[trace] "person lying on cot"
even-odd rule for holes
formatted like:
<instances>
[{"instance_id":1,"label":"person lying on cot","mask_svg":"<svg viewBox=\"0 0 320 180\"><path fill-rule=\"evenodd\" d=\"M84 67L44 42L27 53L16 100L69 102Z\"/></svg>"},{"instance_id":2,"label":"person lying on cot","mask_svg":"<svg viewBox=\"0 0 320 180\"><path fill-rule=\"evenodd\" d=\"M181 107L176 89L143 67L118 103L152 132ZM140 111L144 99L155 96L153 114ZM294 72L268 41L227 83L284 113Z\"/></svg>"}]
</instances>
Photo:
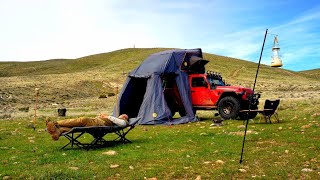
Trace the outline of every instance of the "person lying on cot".
<instances>
[{"instance_id":1,"label":"person lying on cot","mask_svg":"<svg viewBox=\"0 0 320 180\"><path fill-rule=\"evenodd\" d=\"M62 133L70 131L73 127L78 127L99 126L112 126L116 125L120 127L124 127L128 126L128 119L129 119L128 115L124 114L120 115L118 118L105 114L101 114L94 118L87 117L83 117L72 119L68 119L56 121L50 121L47 117L46 122L47 130L49 134L50 134L53 140L58 140Z\"/></svg>"}]
</instances>

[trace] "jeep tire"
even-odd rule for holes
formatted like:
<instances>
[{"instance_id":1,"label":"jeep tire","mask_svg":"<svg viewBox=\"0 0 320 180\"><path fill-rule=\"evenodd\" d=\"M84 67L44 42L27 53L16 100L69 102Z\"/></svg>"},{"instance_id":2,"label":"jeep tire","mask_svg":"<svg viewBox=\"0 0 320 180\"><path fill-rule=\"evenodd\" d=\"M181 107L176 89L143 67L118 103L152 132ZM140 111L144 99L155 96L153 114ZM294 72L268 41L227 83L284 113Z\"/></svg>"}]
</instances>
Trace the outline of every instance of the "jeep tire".
<instances>
[{"instance_id":1,"label":"jeep tire","mask_svg":"<svg viewBox=\"0 0 320 180\"><path fill-rule=\"evenodd\" d=\"M235 98L231 96L226 96L219 101L218 106L218 111L220 115L223 119L235 119L237 116L240 108L240 104L238 100Z\"/></svg>"}]
</instances>

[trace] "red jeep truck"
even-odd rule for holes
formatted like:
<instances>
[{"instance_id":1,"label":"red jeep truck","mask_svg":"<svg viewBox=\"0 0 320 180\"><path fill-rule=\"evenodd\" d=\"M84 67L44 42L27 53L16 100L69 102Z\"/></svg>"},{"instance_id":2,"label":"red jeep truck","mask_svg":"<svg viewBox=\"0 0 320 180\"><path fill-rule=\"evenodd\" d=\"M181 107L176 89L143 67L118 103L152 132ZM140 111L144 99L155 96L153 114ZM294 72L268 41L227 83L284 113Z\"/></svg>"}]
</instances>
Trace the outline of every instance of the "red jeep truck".
<instances>
[{"instance_id":1,"label":"red jeep truck","mask_svg":"<svg viewBox=\"0 0 320 180\"><path fill-rule=\"evenodd\" d=\"M233 86L227 85L219 73L213 72L208 71L207 73L201 74L196 73L188 75L192 99L192 103L195 114L197 110L217 110L220 116L224 119L235 119L239 116L241 120L246 118L244 113L239 112L240 110L249 109L250 98L252 103L250 107L252 109L257 109L259 101L260 94L253 94L253 90L251 89L239 86ZM166 80L165 96L172 114L178 111L182 117L186 114L182 106L181 99L175 83ZM253 118L258 114L254 113L249 113L249 119ZM170 78L166 78L167 80Z\"/></svg>"}]
</instances>

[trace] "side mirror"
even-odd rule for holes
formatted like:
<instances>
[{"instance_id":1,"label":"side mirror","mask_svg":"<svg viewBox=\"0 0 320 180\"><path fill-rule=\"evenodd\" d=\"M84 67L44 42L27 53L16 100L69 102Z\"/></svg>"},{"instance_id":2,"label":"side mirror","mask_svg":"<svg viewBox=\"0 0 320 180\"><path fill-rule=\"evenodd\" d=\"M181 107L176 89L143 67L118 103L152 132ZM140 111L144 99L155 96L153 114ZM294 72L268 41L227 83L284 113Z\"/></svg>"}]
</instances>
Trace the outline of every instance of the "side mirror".
<instances>
[{"instance_id":1,"label":"side mirror","mask_svg":"<svg viewBox=\"0 0 320 180\"><path fill-rule=\"evenodd\" d=\"M215 89L217 85L215 83L211 83L211 88L214 89Z\"/></svg>"}]
</instances>

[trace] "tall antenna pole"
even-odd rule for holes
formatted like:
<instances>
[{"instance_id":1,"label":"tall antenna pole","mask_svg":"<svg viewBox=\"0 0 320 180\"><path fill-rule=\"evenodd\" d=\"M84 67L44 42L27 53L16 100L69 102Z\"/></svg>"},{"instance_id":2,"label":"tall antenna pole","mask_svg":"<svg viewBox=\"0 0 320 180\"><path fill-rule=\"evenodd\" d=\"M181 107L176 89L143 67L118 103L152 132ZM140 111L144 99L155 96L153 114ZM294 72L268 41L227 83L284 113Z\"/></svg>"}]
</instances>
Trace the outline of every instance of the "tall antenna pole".
<instances>
[{"instance_id":1,"label":"tall antenna pole","mask_svg":"<svg viewBox=\"0 0 320 180\"><path fill-rule=\"evenodd\" d=\"M37 111L36 113L37 109L38 99L39 92L39 88L35 88L35 103L34 112L33 127L34 131L36 127Z\"/></svg>"},{"instance_id":2,"label":"tall antenna pole","mask_svg":"<svg viewBox=\"0 0 320 180\"><path fill-rule=\"evenodd\" d=\"M243 154L245 142L247 129L248 125L249 119L248 113L250 113L251 108L251 104L253 96L250 96L249 103L250 101L249 105L247 115L246 123L244 135L242 146L242 148L240 160L240 164L242 163L243 159ZM265 42L268 30L267 28L265 34L262 47L259 60L257 69L254 82L253 89L253 94L254 94L256 83L256 82L258 75L259 70L262 56Z\"/></svg>"}]
</instances>

